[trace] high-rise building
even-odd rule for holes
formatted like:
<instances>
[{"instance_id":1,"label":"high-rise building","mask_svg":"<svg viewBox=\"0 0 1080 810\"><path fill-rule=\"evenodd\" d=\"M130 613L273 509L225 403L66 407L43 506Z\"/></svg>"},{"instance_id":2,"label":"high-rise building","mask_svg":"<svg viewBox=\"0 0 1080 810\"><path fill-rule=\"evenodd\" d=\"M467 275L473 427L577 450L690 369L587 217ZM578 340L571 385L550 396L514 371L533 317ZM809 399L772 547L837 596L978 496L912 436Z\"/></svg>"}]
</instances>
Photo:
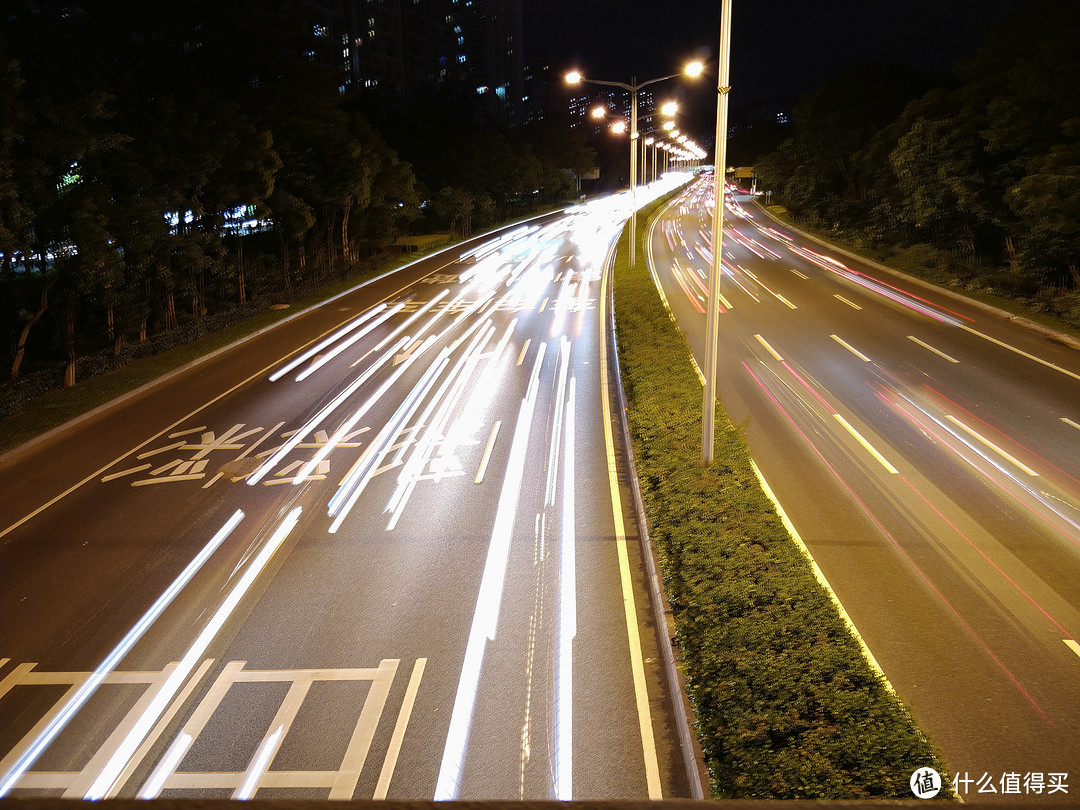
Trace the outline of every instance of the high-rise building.
<instances>
[{"instance_id":1,"label":"high-rise building","mask_svg":"<svg viewBox=\"0 0 1080 810\"><path fill-rule=\"evenodd\" d=\"M344 91L371 94L383 105L406 107L424 94L445 92L469 96L477 121L516 125L523 120L524 73L522 0L306 0L318 22L314 32L320 46L312 54L342 71Z\"/></svg>"}]
</instances>

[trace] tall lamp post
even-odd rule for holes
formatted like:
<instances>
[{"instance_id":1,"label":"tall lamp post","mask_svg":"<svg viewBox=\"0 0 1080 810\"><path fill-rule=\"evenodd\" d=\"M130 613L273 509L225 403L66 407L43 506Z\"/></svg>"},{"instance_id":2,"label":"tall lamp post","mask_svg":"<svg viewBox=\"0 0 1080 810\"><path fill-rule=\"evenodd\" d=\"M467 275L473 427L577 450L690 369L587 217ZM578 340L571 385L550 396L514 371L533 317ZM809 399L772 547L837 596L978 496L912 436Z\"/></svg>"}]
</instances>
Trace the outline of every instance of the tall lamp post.
<instances>
[{"instance_id":1,"label":"tall lamp post","mask_svg":"<svg viewBox=\"0 0 1080 810\"><path fill-rule=\"evenodd\" d=\"M568 73L565 78L568 83L575 84L582 82L621 88L629 92L631 97L630 148L630 189L632 213L630 219L631 226L630 237L630 263L632 267L635 262L636 224L636 185L637 163L637 92L646 86L684 75L695 77L701 73L703 65L699 62L694 62L687 65L683 72L648 80L640 83L636 83L636 77L632 77L631 83L617 82L584 78L578 70Z\"/></svg>"},{"instance_id":2,"label":"tall lamp post","mask_svg":"<svg viewBox=\"0 0 1080 810\"><path fill-rule=\"evenodd\" d=\"M722 4L720 35L720 67L717 91L718 101L715 146L714 180L715 184L715 203L712 234L713 248L713 261L710 270L707 318L705 381L703 411L703 464L707 466L713 461L714 441L718 328L719 287L722 263L722 238L726 160L727 110L728 94L730 90L729 73L732 0L725 0Z\"/></svg>"}]
</instances>

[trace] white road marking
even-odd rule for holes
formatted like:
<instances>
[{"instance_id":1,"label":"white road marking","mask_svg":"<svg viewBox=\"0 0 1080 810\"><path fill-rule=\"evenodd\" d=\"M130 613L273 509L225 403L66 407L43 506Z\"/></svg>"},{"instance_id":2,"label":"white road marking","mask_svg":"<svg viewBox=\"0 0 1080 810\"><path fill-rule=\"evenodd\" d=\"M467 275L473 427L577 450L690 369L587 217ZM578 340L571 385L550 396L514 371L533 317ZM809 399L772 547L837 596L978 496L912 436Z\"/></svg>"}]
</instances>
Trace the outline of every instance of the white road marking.
<instances>
[{"instance_id":1,"label":"white road marking","mask_svg":"<svg viewBox=\"0 0 1080 810\"><path fill-rule=\"evenodd\" d=\"M863 308L857 304L838 294L834 294L834 297L851 307L857 310L861 310Z\"/></svg>"},{"instance_id":2,"label":"white road marking","mask_svg":"<svg viewBox=\"0 0 1080 810\"><path fill-rule=\"evenodd\" d=\"M1076 640L1070 639L1064 639L1064 643L1075 653L1080 657L1080 644Z\"/></svg>"},{"instance_id":3,"label":"white road marking","mask_svg":"<svg viewBox=\"0 0 1080 810\"><path fill-rule=\"evenodd\" d=\"M834 417L844 426L855 439L883 465L890 474L898 474L898 470L878 451L839 413L834 413Z\"/></svg>"},{"instance_id":4,"label":"white road marking","mask_svg":"<svg viewBox=\"0 0 1080 810\"><path fill-rule=\"evenodd\" d=\"M408 683L403 703L399 713L373 798L377 800L385 799L391 782L404 737L411 715L424 671L426 667L427 658L418 658L414 664L413 670Z\"/></svg>"},{"instance_id":5,"label":"white road marking","mask_svg":"<svg viewBox=\"0 0 1080 810\"><path fill-rule=\"evenodd\" d=\"M829 336L835 341L854 354L865 362L871 362L868 357L854 348L836 335L834 334Z\"/></svg>"},{"instance_id":6,"label":"white road marking","mask_svg":"<svg viewBox=\"0 0 1080 810\"><path fill-rule=\"evenodd\" d=\"M964 324L959 324L960 328L968 332L986 340L1045 366L1080 381L1080 374L1065 369L1001 341L984 334Z\"/></svg>"},{"instance_id":7,"label":"white road marking","mask_svg":"<svg viewBox=\"0 0 1080 810\"><path fill-rule=\"evenodd\" d=\"M948 361L955 364L960 362L958 360L913 336L909 335L908 339Z\"/></svg>"},{"instance_id":8,"label":"white road marking","mask_svg":"<svg viewBox=\"0 0 1080 810\"><path fill-rule=\"evenodd\" d=\"M497 420L493 426L481 461L474 482L478 484L482 483L490 457L498 435L501 424L501 420Z\"/></svg>"},{"instance_id":9,"label":"white road marking","mask_svg":"<svg viewBox=\"0 0 1080 810\"><path fill-rule=\"evenodd\" d=\"M1038 477L1039 474L1024 464L997 445L951 415L946 415L946 419L963 430L971 436L1009 461L1032 477Z\"/></svg>"},{"instance_id":10,"label":"white road marking","mask_svg":"<svg viewBox=\"0 0 1080 810\"><path fill-rule=\"evenodd\" d=\"M155 602L97 668L65 701L55 716L41 731L7 771L0 782L0 797L5 795L55 738L130 650L138 641L183 588L231 533L244 517L244 513L238 509Z\"/></svg>"},{"instance_id":11,"label":"white road marking","mask_svg":"<svg viewBox=\"0 0 1080 810\"><path fill-rule=\"evenodd\" d=\"M1080 429L1080 424L1066 417L1061 417L1060 421L1061 421L1075 428Z\"/></svg>"},{"instance_id":12,"label":"white road marking","mask_svg":"<svg viewBox=\"0 0 1080 810\"><path fill-rule=\"evenodd\" d=\"M783 359L760 334L755 334L754 336L769 353L778 361L782 362Z\"/></svg>"}]
</instances>

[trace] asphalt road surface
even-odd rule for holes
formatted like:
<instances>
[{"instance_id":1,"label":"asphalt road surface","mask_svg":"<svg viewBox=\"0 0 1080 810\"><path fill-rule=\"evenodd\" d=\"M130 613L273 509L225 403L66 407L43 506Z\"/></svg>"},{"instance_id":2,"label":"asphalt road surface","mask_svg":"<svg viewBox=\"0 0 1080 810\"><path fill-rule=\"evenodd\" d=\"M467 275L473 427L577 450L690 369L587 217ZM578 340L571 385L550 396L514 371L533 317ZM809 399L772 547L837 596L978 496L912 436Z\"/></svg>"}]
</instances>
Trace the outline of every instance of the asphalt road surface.
<instances>
[{"instance_id":1,"label":"asphalt road surface","mask_svg":"<svg viewBox=\"0 0 1080 810\"><path fill-rule=\"evenodd\" d=\"M733 422L744 425L753 457L798 535L805 543L888 679L959 777L958 791L971 801L1019 796L1074 800L1080 793L1080 438L1080 350L977 306L843 256L786 228L743 200L730 202L725 216L717 378L719 395ZM712 188L704 178L670 206L649 233L649 251L654 272L699 365L704 366L706 289L711 250Z\"/></svg>"},{"instance_id":2,"label":"asphalt road surface","mask_svg":"<svg viewBox=\"0 0 1080 810\"><path fill-rule=\"evenodd\" d=\"M649 798L690 795L665 682L618 442L606 403L600 294L608 252L627 216L617 199L534 221L412 265L272 328L0 462L0 616L0 795L88 797L131 796L334 798Z\"/></svg>"}]
</instances>

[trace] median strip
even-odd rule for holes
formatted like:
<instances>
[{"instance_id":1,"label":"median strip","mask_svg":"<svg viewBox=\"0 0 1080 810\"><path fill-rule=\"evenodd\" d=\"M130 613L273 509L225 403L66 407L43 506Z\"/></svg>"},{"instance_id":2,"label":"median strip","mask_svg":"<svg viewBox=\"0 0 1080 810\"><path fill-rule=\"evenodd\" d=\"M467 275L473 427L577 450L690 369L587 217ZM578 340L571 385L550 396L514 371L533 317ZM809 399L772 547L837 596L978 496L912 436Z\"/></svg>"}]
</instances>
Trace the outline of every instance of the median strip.
<instances>
[{"instance_id":1,"label":"median strip","mask_svg":"<svg viewBox=\"0 0 1080 810\"><path fill-rule=\"evenodd\" d=\"M656 549L676 628L676 643L714 798L777 799L910 798L909 778L917 768L932 767L944 774L945 766L879 672L875 671L759 484L742 433L718 406L716 426L716 462L704 469L700 460L702 387L691 362L689 348L663 306L644 262L628 267L628 236L624 234L616 260L614 299L618 356L627 404L626 411L648 530Z\"/></svg>"}]
</instances>

